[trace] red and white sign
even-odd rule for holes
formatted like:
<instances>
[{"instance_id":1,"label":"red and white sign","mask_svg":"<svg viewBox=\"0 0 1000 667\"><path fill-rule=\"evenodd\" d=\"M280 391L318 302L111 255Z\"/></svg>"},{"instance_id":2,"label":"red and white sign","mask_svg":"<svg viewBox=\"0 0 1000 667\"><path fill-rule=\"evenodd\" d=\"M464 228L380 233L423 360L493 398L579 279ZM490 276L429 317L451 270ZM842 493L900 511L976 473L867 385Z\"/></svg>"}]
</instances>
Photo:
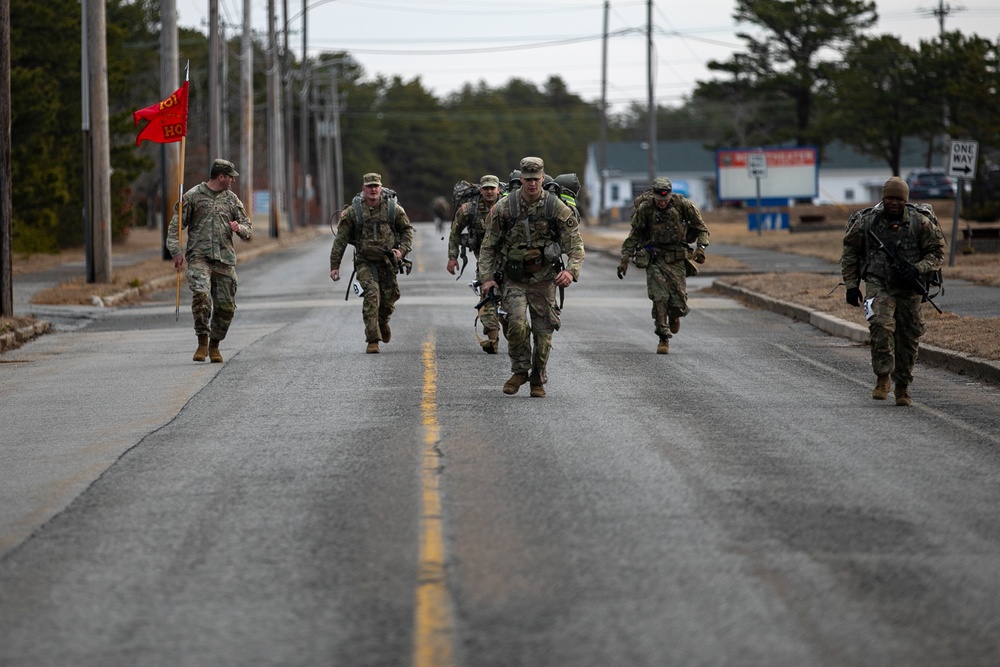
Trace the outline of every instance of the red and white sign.
<instances>
[{"instance_id":1,"label":"red and white sign","mask_svg":"<svg viewBox=\"0 0 1000 667\"><path fill-rule=\"evenodd\" d=\"M763 148L719 149L716 154L717 195L720 200L751 200L757 197L758 180L760 185L760 195L761 199L792 198L812 198L818 194L818 157L816 148ZM766 163L766 172L750 168L754 162ZM750 174L762 174L759 178Z\"/></svg>"}]
</instances>

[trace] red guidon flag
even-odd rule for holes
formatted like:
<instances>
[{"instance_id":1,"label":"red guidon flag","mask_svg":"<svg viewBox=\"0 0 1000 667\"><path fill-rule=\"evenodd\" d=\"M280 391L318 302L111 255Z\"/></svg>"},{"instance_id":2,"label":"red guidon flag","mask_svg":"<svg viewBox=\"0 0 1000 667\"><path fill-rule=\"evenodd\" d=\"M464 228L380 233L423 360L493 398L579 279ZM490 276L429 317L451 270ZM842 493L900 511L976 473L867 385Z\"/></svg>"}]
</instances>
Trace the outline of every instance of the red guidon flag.
<instances>
[{"instance_id":1,"label":"red guidon flag","mask_svg":"<svg viewBox=\"0 0 1000 667\"><path fill-rule=\"evenodd\" d=\"M149 120L148 124L139 132L136 142L138 147L144 139L159 143L173 143L181 140L187 134L188 100L189 82L185 81L181 88L165 99L158 103L137 111L133 114L135 123L138 127L140 119Z\"/></svg>"}]
</instances>

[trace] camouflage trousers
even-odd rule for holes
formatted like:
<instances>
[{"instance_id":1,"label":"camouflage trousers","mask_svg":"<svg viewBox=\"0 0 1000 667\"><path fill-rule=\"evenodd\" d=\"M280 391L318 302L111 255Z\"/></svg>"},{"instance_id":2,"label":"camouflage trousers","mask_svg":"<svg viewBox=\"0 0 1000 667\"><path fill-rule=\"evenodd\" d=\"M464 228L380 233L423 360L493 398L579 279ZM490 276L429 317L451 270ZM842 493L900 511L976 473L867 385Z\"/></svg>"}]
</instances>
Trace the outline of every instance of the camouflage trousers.
<instances>
[{"instance_id":1,"label":"camouflage trousers","mask_svg":"<svg viewBox=\"0 0 1000 667\"><path fill-rule=\"evenodd\" d=\"M479 310L478 315L479 323L482 325L484 333L488 338L498 334L500 327L499 319L496 311L496 307L492 301L487 301Z\"/></svg>"},{"instance_id":2,"label":"camouflage trousers","mask_svg":"<svg viewBox=\"0 0 1000 667\"><path fill-rule=\"evenodd\" d=\"M221 340L225 339L236 310L235 296L237 289L237 275L234 266L201 257L188 259L187 277L188 285L192 292L192 301L191 305L196 335L208 335L211 339Z\"/></svg>"},{"instance_id":3,"label":"camouflage trousers","mask_svg":"<svg viewBox=\"0 0 1000 667\"><path fill-rule=\"evenodd\" d=\"M871 315L868 319L872 365L873 372L877 375L891 375L895 383L909 385L913 379L912 370L918 354L918 339L926 332L922 315L921 296L892 293L879 283L870 280L865 283L866 297L866 317L869 313L867 302L871 300Z\"/></svg>"},{"instance_id":4,"label":"camouflage trousers","mask_svg":"<svg viewBox=\"0 0 1000 667\"><path fill-rule=\"evenodd\" d=\"M690 312L687 302L686 279L686 269L684 260L668 262L658 259L646 266L647 290L649 299L653 302L651 314L655 325L654 329L657 336L670 339L669 316L684 317Z\"/></svg>"},{"instance_id":5,"label":"camouflage trousers","mask_svg":"<svg viewBox=\"0 0 1000 667\"><path fill-rule=\"evenodd\" d=\"M370 261L358 260L355 265L357 279L364 291L362 310L366 342L381 342L379 323L388 324L394 309L395 303L401 298L395 268L384 261Z\"/></svg>"},{"instance_id":6,"label":"camouflage trousers","mask_svg":"<svg viewBox=\"0 0 1000 667\"><path fill-rule=\"evenodd\" d=\"M551 347L552 335L560 326L559 309L556 304L556 287L554 282L528 284L509 281L504 284L502 291L502 304L507 313L505 330L512 373L528 373L532 375L532 384L543 384L547 382L547 364Z\"/></svg>"}]
</instances>

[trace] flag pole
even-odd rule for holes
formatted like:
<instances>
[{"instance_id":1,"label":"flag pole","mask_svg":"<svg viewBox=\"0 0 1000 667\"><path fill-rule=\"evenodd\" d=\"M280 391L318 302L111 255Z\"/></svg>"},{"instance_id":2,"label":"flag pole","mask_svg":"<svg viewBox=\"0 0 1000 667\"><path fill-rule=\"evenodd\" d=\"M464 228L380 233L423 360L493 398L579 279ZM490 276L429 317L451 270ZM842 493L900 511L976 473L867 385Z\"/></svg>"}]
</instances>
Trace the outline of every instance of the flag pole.
<instances>
[{"instance_id":1,"label":"flag pole","mask_svg":"<svg viewBox=\"0 0 1000 667\"><path fill-rule=\"evenodd\" d=\"M185 124L184 133L181 138L179 167L178 181L179 185L178 196L178 244L183 257L185 253L185 248L183 240L183 199L184 189L183 182L185 167L187 109L185 105ZM180 291L181 268L179 265L176 269L175 304L175 321L179 321ZM190 61L188 61L185 67L185 83L189 82L189 75Z\"/></svg>"},{"instance_id":2,"label":"flag pole","mask_svg":"<svg viewBox=\"0 0 1000 667\"><path fill-rule=\"evenodd\" d=\"M184 189L183 182L185 158L186 140L186 136L182 136L180 144L179 180L178 216L178 242L182 255L186 252L183 239L183 197ZM181 271L181 266L176 266L175 312L175 321L179 321L180 293Z\"/></svg>"}]
</instances>

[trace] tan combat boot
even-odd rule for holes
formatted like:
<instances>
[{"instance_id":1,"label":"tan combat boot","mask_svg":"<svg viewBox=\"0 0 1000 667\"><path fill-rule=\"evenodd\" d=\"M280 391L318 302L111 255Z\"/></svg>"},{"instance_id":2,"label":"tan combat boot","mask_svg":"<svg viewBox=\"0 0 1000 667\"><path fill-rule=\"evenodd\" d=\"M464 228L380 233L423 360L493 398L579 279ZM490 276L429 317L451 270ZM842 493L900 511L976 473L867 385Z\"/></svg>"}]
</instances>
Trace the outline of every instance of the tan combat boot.
<instances>
[{"instance_id":1,"label":"tan combat boot","mask_svg":"<svg viewBox=\"0 0 1000 667\"><path fill-rule=\"evenodd\" d=\"M680 317L676 316L671 316L669 319L669 329L672 334L678 333L681 325L681 321Z\"/></svg>"},{"instance_id":2,"label":"tan combat boot","mask_svg":"<svg viewBox=\"0 0 1000 667\"><path fill-rule=\"evenodd\" d=\"M378 341L372 341L367 344L366 350L366 354L378 354L380 351Z\"/></svg>"},{"instance_id":3,"label":"tan combat boot","mask_svg":"<svg viewBox=\"0 0 1000 667\"><path fill-rule=\"evenodd\" d=\"M546 397L546 392L544 386L540 384L532 384L530 387L530 397Z\"/></svg>"},{"instance_id":4,"label":"tan combat boot","mask_svg":"<svg viewBox=\"0 0 1000 667\"><path fill-rule=\"evenodd\" d=\"M219 349L220 340L210 339L208 350L210 361L213 363L223 363L223 358Z\"/></svg>"},{"instance_id":5,"label":"tan combat boot","mask_svg":"<svg viewBox=\"0 0 1000 667\"><path fill-rule=\"evenodd\" d=\"M528 373L514 373L503 386L503 393L510 395L516 394L518 391L520 386L528 382Z\"/></svg>"},{"instance_id":6,"label":"tan combat boot","mask_svg":"<svg viewBox=\"0 0 1000 667\"><path fill-rule=\"evenodd\" d=\"M886 399L890 389L890 379L889 375L879 375L877 378L877 382L872 391L872 398L876 400L884 400Z\"/></svg>"},{"instance_id":7,"label":"tan combat boot","mask_svg":"<svg viewBox=\"0 0 1000 667\"><path fill-rule=\"evenodd\" d=\"M658 345L656 349L656 354L669 354L669 339L665 337L661 337Z\"/></svg>"},{"instance_id":8,"label":"tan combat boot","mask_svg":"<svg viewBox=\"0 0 1000 667\"><path fill-rule=\"evenodd\" d=\"M381 337L383 343L388 343L391 339L391 330L388 321L384 322L379 322L379 328Z\"/></svg>"},{"instance_id":9,"label":"tan combat boot","mask_svg":"<svg viewBox=\"0 0 1000 667\"><path fill-rule=\"evenodd\" d=\"M192 358L195 362L204 362L209 354L209 337L206 335L198 335L198 346Z\"/></svg>"},{"instance_id":10,"label":"tan combat boot","mask_svg":"<svg viewBox=\"0 0 1000 667\"><path fill-rule=\"evenodd\" d=\"M908 385L896 382L894 394L895 396L895 402L897 406L909 406L912 404L912 400L908 390Z\"/></svg>"}]
</instances>

